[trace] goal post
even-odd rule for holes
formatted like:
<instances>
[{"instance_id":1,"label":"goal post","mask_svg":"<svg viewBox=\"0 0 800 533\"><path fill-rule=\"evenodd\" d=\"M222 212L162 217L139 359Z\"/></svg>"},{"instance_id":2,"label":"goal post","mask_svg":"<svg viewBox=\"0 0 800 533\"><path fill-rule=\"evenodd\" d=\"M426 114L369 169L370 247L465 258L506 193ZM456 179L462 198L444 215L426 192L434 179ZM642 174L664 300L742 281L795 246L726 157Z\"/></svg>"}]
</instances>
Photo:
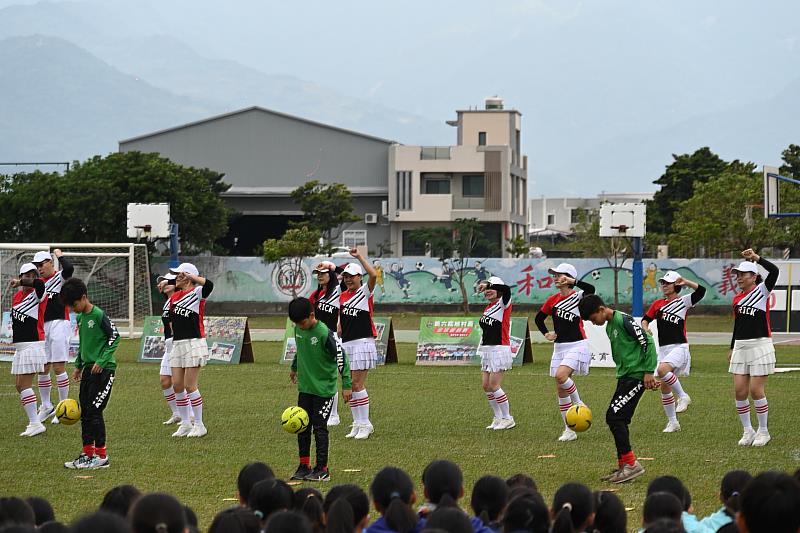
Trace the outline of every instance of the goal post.
<instances>
[{"instance_id":1,"label":"goal post","mask_svg":"<svg viewBox=\"0 0 800 533\"><path fill-rule=\"evenodd\" d=\"M2 289L2 311L9 311L14 290L8 286L9 280L18 276L20 266L26 262L30 262L37 251L60 249L75 269L73 276L82 279L87 285L91 301L101 307L118 327L121 334L130 337L136 336L146 316L152 314L152 298L150 286L149 258L146 245L130 243L0 243L0 282ZM55 257L56 268L60 268Z\"/></svg>"}]
</instances>

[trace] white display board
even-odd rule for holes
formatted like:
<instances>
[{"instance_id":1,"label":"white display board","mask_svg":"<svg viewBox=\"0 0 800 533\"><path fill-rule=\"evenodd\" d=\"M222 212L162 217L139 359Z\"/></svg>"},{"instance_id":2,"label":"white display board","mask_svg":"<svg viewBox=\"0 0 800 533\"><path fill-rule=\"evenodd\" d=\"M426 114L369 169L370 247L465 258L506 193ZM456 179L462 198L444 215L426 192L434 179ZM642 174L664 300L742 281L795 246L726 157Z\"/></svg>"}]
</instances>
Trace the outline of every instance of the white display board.
<instances>
[{"instance_id":1,"label":"white display board","mask_svg":"<svg viewBox=\"0 0 800 533\"><path fill-rule=\"evenodd\" d=\"M150 204L129 203L127 206L127 238L138 238L161 239L170 237L170 204L166 203ZM149 226L149 231L144 230L145 226Z\"/></svg>"},{"instance_id":2,"label":"white display board","mask_svg":"<svg viewBox=\"0 0 800 533\"><path fill-rule=\"evenodd\" d=\"M584 320L584 329L589 343L592 356L590 367L603 367L612 368L616 366L611 356L611 349L610 342L606 333L605 326L596 326L590 322ZM649 328L653 335L656 346L658 349L658 336L656 320L649 324ZM641 323L641 318L635 318L637 323Z\"/></svg>"}]
</instances>

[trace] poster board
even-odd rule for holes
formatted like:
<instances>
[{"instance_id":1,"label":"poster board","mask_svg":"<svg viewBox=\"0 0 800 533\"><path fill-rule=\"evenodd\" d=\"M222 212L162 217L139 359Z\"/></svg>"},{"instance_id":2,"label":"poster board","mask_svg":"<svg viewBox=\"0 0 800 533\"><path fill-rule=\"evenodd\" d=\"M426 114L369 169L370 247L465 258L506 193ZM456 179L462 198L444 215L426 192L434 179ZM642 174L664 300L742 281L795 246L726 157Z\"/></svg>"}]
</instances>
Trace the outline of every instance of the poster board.
<instances>
[{"instance_id":1,"label":"poster board","mask_svg":"<svg viewBox=\"0 0 800 533\"><path fill-rule=\"evenodd\" d=\"M13 343L12 321L10 311L6 311L2 313L2 323L0 326L0 362L12 362L15 351ZM71 332L69 346L69 363L74 362L79 348L79 339L77 321L75 313L70 313L70 320Z\"/></svg>"},{"instance_id":2,"label":"poster board","mask_svg":"<svg viewBox=\"0 0 800 533\"><path fill-rule=\"evenodd\" d=\"M377 332L377 337L375 338L378 357L378 365L398 363L395 337L391 317L373 317L373 321ZM296 353L296 346L294 336L294 324L287 317L284 336L284 345L280 361L283 364L291 364Z\"/></svg>"},{"instance_id":3,"label":"poster board","mask_svg":"<svg viewBox=\"0 0 800 533\"><path fill-rule=\"evenodd\" d=\"M250 363L254 361L247 317L222 317L210 316L204 318L204 327L206 335L206 341L209 347L209 364L229 364ZM163 324L160 316L146 316L144 323L138 361L143 362L160 363L164 353L165 347Z\"/></svg>"},{"instance_id":4,"label":"poster board","mask_svg":"<svg viewBox=\"0 0 800 533\"><path fill-rule=\"evenodd\" d=\"M480 365L480 359L478 352L482 334L479 324L479 319L474 317L421 317L420 330L415 364L433 366ZM510 340L514 366L533 362L533 354L527 317L512 317L510 327Z\"/></svg>"}]
</instances>

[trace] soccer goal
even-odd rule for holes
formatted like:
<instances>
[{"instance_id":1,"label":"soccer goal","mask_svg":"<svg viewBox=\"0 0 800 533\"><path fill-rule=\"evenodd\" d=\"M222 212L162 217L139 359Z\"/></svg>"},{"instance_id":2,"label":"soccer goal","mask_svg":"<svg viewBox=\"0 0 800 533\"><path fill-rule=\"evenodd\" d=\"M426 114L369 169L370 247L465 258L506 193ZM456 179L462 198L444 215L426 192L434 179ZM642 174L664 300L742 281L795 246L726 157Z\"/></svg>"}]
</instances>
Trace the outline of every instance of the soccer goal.
<instances>
[{"instance_id":1,"label":"soccer goal","mask_svg":"<svg viewBox=\"0 0 800 533\"><path fill-rule=\"evenodd\" d=\"M2 289L1 307L4 312L10 310L14 289L9 288L9 280L18 276L20 265L31 261L35 252L59 248L75 268L73 276L82 279L87 285L91 301L101 307L118 327L122 335L134 337L143 324L144 317L152 314L152 299L150 287L150 274L148 254L146 245L129 243L0 243L0 285ZM60 268L55 257L56 269Z\"/></svg>"}]
</instances>

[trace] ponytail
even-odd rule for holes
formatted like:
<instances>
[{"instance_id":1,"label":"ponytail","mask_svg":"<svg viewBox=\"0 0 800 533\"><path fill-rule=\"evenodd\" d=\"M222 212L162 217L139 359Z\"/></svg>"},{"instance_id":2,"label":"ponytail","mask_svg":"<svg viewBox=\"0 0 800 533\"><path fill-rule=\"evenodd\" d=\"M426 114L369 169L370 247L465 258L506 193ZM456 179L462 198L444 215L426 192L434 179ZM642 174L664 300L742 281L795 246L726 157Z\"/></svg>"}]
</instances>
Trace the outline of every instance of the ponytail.
<instances>
[{"instance_id":1,"label":"ponytail","mask_svg":"<svg viewBox=\"0 0 800 533\"><path fill-rule=\"evenodd\" d=\"M594 505L593 496L590 490L584 485L572 482L562 485L555 493L552 507L552 511L555 516L552 528L552 533L573 533L577 530L582 530L592 513Z\"/></svg>"},{"instance_id":2,"label":"ponytail","mask_svg":"<svg viewBox=\"0 0 800 533\"><path fill-rule=\"evenodd\" d=\"M394 492L392 495L390 504L385 509L383 515L387 525L391 529L400 533L408 533L414 530L418 521L418 517L409 504L403 501L398 493Z\"/></svg>"},{"instance_id":3,"label":"ponytail","mask_svg":"<svg viewBox=\"0 0 800 533\"><path fill-rule=\"evenodd\" d=\"M315 533L323 533L325 530L325 521L322 498L313 492L308 494L299 511L306 516L309 520Z\"/></svg>"},{"instance_id":4,"label":"ponytail","mask_svg":"<svg viewBox=\"0 0 800 533\"><path fill-rule=\"evenodd\" d=\"M353 533L355 526L355 519L352 507L345 497L340 497L331 505L326 516L326 531L329 533Z\"/></svg>"},{"instance_id":5,"label":"ponytail","mask_svg":"<svg viewBox=\"0 0 800 533\"><path fill-rule=\"evenodd\" d=\"M563 504L561 508L555 516L551 529L552 533L575 533L575 531L571 514L572 506L569 502Z\"/></svg>"},{"instance_id":6,"label":"ponytail","mask_svg":"<svg viewBox=\"0 0 800 533\"><path fill-rule=\"evenodd\" d=\"M728 512L733 515L740 510L740 494L746 485L753 477L748 472L743 470L736 470L726 473L721 482L720 492L720 496Z\"/></svg>"},{"instance_id":7,"label":"ponytail","mask_svg":"<svg viewBox=\"0 0 800 533\"><path fill-rule=\"evenodd\" d=\"M444 493L440 498L438 503L437 508L446 507L458 507L458 504L455 498L450 495L450 493Z\"/></svg>"}]
</instances>

